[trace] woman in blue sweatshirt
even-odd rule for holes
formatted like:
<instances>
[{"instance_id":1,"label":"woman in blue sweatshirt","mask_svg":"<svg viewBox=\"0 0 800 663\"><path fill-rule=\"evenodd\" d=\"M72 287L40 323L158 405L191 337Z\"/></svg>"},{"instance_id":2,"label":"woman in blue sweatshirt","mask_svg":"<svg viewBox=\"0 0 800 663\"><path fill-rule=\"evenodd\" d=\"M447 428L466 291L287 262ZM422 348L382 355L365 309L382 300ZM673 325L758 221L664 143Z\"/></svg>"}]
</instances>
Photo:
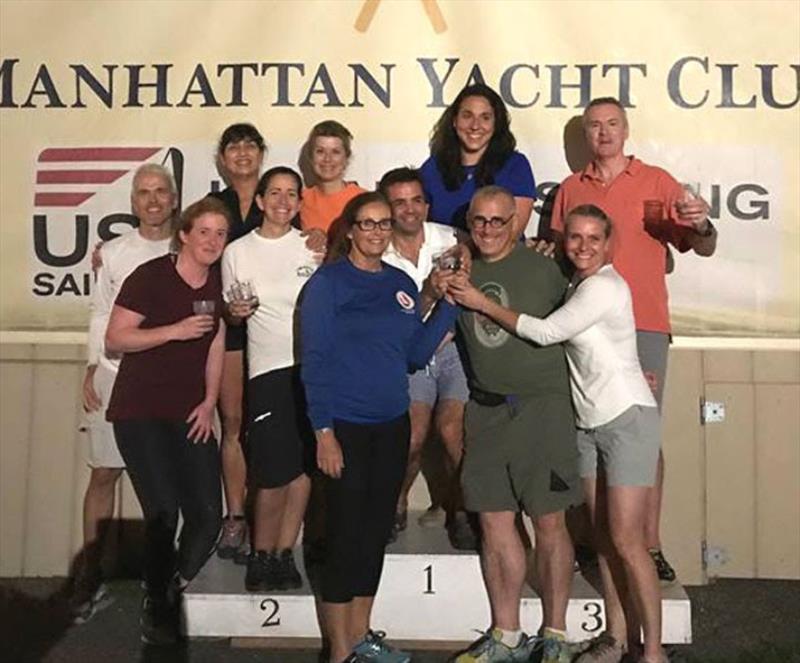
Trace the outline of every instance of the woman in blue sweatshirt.
<instances>
[{"instance_id":1,"label":"woman in blue sweatshirt","mask_svg":"<svg viewBox=\"0 0 800 663\"><path fill-rule=\"evenodd\" d=\"M424 325L420 316L417 287L407 274L380 261L391 237L392 223L389 205L380 193L368 191L349 201L342 215L347 244L346 257L321 267L307 283L301 304L302 372L308 403L308 413L317 437L317 464L326 477L326 557L322 582L324 621L331 646L330 663L363 660L359 655L399 663L410 660L409 656L389 648L380 632L370 631L370 616L383 565L384 551L392 526L394 510L406 467L410 432L408 414L408 371L425 365L456 318L457 308L442 300Z\"/></svg>"}]
</instances>

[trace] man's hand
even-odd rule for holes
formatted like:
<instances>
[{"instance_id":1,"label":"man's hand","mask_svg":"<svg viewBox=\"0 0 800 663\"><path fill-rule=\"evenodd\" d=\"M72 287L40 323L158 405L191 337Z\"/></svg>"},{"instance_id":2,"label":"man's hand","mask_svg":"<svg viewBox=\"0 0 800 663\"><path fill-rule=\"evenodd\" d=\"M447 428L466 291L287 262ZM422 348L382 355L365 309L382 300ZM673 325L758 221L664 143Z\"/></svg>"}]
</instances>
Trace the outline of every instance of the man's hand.
<instances>
[{"instance_id":1,"label":"man's hand","mask_svg":"<svg viewBox=\"0 0 800 663\"><path fill-rule=\"evenodd\" d=\"M343 454L339 443L332 429L328 428L318 430L314 432L317 440L317 464L320 470L326 475L332 478L340 479L344 465Z\"/></svg>"},{"instance_id":2,"label":"man's hand","mask_svg":"<svg viewBox=\"0 0 800 663\"><path fill-rule=\"evenodd\" d=\"M92 271L95 276L103 264L102 259L101 249L104 243L103 241L99 241L94 247L92 251L91 258L91 267Z\"/></svg>"},{"instance_id":3,"label":"man's hand","mask_svg":"<svg viewBox=\"0 0 800 663\"><path fill-rule=\"evenodd\" d=\"M89 365L87 367L83 382L82 392L83 398L83 407L85 412L91 412L99 410L102 405L102 401L95 389L93 382L97 367L97 365Z\"/></svg>"},{"instance_id":4,"label":"man's hand","mask_svg":"<svg viewBox=\"0 0 800 663\"><path fill-rule=\"evenodd\" d=\"M525 238L525 246L530 249L547 257L555 258L556 248L555 242L550 242L544 239L534 237L534 238Z\"/></svg>"},{"instance_id":5,"label":"man's hand","mask_svg":"<svg viewBox=\"0 0 800 663\"><path fill-rule=\"evenodd\" d=\"M699 234L703 234L707 232L708 228L708 216L710 209L709 204L700 196L693 198L679 201L674 204L676 217L679 224L692 227Z\"/></svg>"},{"instance_id":6,"label":"man's hand","mask_svg":"<svg viewBox=\"0 0 800 663\"><path fill-rule=\"evenodd\" d=\"M322 230L318 228L311 228L302 232L301 236L306 238L306 248L317 255L315 257L320 264L326 255L328 238L326 233Z\"/></svg>"}]
</instances>

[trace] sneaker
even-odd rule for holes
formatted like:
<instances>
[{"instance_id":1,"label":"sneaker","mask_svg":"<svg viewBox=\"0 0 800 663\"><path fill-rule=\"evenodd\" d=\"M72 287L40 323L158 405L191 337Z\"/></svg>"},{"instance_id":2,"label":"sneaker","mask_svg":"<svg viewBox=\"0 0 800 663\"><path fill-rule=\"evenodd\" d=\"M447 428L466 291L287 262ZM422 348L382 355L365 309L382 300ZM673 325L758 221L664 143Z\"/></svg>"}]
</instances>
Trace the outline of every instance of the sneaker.
<instances>
[{"instance_id":1,"label":"sneaker","mask_svg":"<svg viewBox=\"0 0 800 663\"><path fill-rule=\"evenodd\" d=\"M541 658L531 658L541 663L571 663L577 652L575 646L562 639L555 637L536 637L535 649L541 651Z\"/></svg>"},{"instance_id":2,"label":"sneaker","mask_svg":"<svg viewBox=\"0 0 800 663\"><path fill-rule=\"evenodd\" d=\"M491 629L483 634L455 659L455 663L516 663L529 661L536 644L536 639L528 637L525 633L521 633L519 643L513 649L501 642L502 632L498 629Z\"/></svg>"},{"instance_id":3,"label":"sneaker","mask_svg":"<svg viewBox=\"0 0 800 663\"><path fill-rule=\"evenodd\" d=\"M87 622L98 612L114 603L114 597L110 594L107 585L102 582L93 593L83 588L76 588L73 594L70 598L70 611L73 617L73 624L83 624Z\"/></svg>"},{"instance_id":4,"label":"sneaker","mask_svg":"<svg viewBox=\"0 0 800 663\"><path fill-rule=\"evenodd\" d=\"M400 533L407 528L407 510L402 512L396 512L394 518L393 524L389 536L388 543L394 543L397 539Z\"/></svg>"},{"instance_id":5,"label":"sneaker","mask_svg":"<svg viewBox=\"0 0 800 663\"><path fill-rule=\"evenodd\" d=\"M420 526L425 528L432 527L444 526L446 518L445 510L440 507L432 504L422 515L420 515L417 522Z\"/></svg>"},{"instance_id":6,"label":"sneaker","mask_svg":"<svg viewBox=\"0 0 800 663\"><path fill-rule=\"evenodd\" d=\"M248 592L264 592L271 591L278 588L278 559L275 553L263 551L255 551L249 558L245 578L245 587Z\"/></svg>"},{"instance_id":7,"label":"sneaker","mask_svg":"<svg viewBox=\"0 0 800 663\"><path fill-rule=\"evenodd\" d=\"M605 631L595 638L585 643L582 653L575 659L575 663L619 663L625 654L625 647L623 643L617 642L615 638Z\"/></svg>"},{"instance_id":8,"label":"sneaker","mask_svg":"<svg viewBox=\"0 0 800 663\"><path fill-rule=\"evenodd\" d=\"M478 549L478 538L466 512L462 511L458 511L454 515L448 528L448 534L451 545L458 550L469 550L474 551Z\"/></svg>"},{"instance_id":9,"label":"sneaker","mask_svg":"<svg viewBox=\"0 0 800 663\"><path fill-rule=\"evenodd\" d=\"M667 583L673 583L676 579L676 574L673 568L665 558L661 550L656 548L651 548L648 551L656 567L658 577L660 581Z\"/></svg>"},{"instance_id":10,"label":"sneaker","mask_svg":"<svg viewBox=\"0 0 800 663\"><path fill-rule=\"evenodd\" d=\"M278 555L276 566L276 588L281 590L296 589L300 588L303 583L302 578L296 567L293 551L287 548L281 551Z\"/></svg>"},{"instance_id":11,"label":"sneaker","mask_svg":"<svg viewBox=\"0 0 800 663\"><path fill-rule=\"evenodd\" d=\"M233 559L237 551L246 543L247 537L247 526L244 517L229 517L223 519L221 534L217 546L217 556L222 559Z\"/></svg>"},{"instance_id":12,"label":"sneaker","mask_svg":"<svg viewBox=\"0 0 800 663\"><path fill-rule=\"evenodd\" d=\"M357 663L410 663L411 659L411 655L405 652L390 647L385 641L386 632L369 630L362 640L356 644L351 653L351 657L355 655Z\"/></svg>"},{"instance_id":13,"label":"sneaker","mask_svg":"<svg viewBox=\"0 0 800 663\"><path fill-rule=\"evenodd\" d=\"M141 641L146 644L157 646L166 646L175 644L178 640L178 625L177 612L165 597L153 597L145 594L142 604L140 617Z\"/></svg>"}]
</instances>

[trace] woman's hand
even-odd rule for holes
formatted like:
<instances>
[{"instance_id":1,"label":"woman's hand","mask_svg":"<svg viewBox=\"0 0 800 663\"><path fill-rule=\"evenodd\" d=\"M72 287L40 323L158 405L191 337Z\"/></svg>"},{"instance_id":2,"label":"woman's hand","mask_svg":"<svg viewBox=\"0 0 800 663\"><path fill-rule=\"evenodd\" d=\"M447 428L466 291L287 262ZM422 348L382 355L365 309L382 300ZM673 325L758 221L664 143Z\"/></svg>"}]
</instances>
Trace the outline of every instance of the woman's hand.
<instances>
[{"instance_id":1,"label":"woman's hand","mask_svg":"<svg viewBox=\"0 0 800 663\"><path fill-rule=\"evenodd\" d=\"M215 404L204 401L192 410L185 422L192 424L188 434L189 439L196 443L199 442L205 443L212 437L212 431L214 408Z\"/></svg>"},{"instance_id":2,"label":"woman's hand","mask_svg":"<svg viewBox=\"0 0 800 663\"><path fill-rule=\"evenodd\" d=\"M189 316L177 322L172 325L172 340L191 340L199 338L213 330L214 324L214 320L213 316L205 314Z\"/></svg>"},{"instance_id":3,"label":"woman's hand","mask_svg":"<svg viewBox=\"0 0 800 663\"><path fill-rule=\"evenodd\" d=\"M460 305L478 312L483 312L490 300L468 280L464 279L459 279L452 282L448 290L448 294Z\"/></svg>"},{"instance_id":4,"label":"woman's hand","mask_svg":"<svg viewBox=\"0 0 800 663\"><path fill-rule=\"evenodd\" d=\"M233 320L236 323L249 317L255 312L257 306L254 306L246 300L236 300L234 299L227 303L227 312Z\"/></svg>"},{"instance_id":5,"label":"woman's hand","mask_svg":"<svg viewBox=\"0 0 800 663\"><path fill-rule=\"evenodd\" d=\"M324 428L314 432L317 440L317 464L319 468L325 475L336 479L340 478L344 466L344 462L341 447L332 429L328 428Z\"/></svg>"}]
</instances>

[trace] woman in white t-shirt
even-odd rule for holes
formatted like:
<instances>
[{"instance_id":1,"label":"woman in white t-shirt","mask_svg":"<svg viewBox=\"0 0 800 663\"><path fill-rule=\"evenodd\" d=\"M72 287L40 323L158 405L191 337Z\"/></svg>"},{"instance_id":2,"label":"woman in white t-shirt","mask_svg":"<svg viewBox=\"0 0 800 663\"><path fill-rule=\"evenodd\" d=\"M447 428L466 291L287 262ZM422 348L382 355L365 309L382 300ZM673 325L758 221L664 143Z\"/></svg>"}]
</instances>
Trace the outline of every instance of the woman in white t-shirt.
<instances>
[{"instance_id":1,"label":"woman in white t-shirt","mask_svg":"<svg viewBox=\"0 0 800 663\"><path fill-rule=\"evenodd\" d=\"M295 312L301 290L317 266L317 256L306 247L306 240L292 224L301 207L301 177L293 170L284 166L268 169L259 180L255 200L263 215L261 225L228 247L222 261L223 286L230 316L234 322L247 319L248 421L248 485L254 496L254 527L245 580L248 591L267 591L300 588L302 579L296 567L293 552L308 500L310 489L309 473L314 466L314 435L305 413L306 409L295 339Z\"/></svg>"},{"instance_id":2,"label":"woman in white t-shirt","mask_svg":"<svg viewBox=\"0 0 800 663\"><path fill-rule=\"evenodd\" d=\"M606 610L606 631L589 643L588 649L575 660L581 663L621 660L626 650L638 653L640 624L645 636L640 662L659 663L666 660L661 645L661 602L659 582L644 539L646 491L654 484L660 444L660 424L656 404L641 369L637 353L635 328L629 287L610 262L612 220L595 205L582 205L572 210L565 219L564 252L576 268L565 304L545 319L520 314L492 300L467 282L453 286L451 293L458 303L484 314L520 337L542 345L565 342L576 414L581 475L599 557ZM625 588L617 585L618 579L624 579Z\"/></svg>"}]
</instances>

